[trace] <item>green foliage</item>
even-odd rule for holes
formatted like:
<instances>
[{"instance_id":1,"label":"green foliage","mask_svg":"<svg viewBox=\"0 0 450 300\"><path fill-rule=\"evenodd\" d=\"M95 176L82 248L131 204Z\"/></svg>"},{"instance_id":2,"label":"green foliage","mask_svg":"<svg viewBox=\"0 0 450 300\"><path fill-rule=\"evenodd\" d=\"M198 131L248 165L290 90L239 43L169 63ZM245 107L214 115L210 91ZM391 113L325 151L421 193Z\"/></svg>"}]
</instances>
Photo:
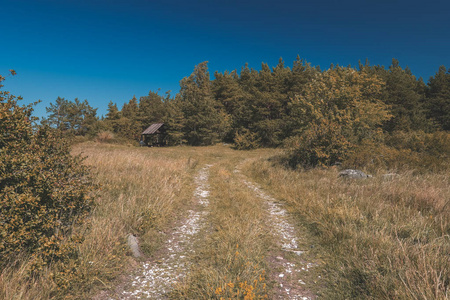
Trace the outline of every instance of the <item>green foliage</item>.
<instances>
[{"instance_id":1,"label":"green foliage","mask_svg":"<svg viewBox=\"0 0 450 300\"><path fill-rule=\"evenodd\" d=\"M203 62L195 67L194 72L188 77L181 80L180 85L180 101L182 101L182 110L185 118L184 125L185 137L189 144L194 145L210 145L215 143L225 136L227 129L229 123L224 112L222 112L222 108L219 102L215 101L211 89L211 84L208 71L207 62Z\"/></svg>"},{"instance_id":2,"label":"green foliage","mask_svg":"<svg viewBox=\"0 0 450 300\"><path fill-rule=\"evenodd\" d=\"M306 129L301 135L290 138L286 142L287 147L291 149L288 160L290 166L293 167L300 165L304 167L327 166L344 159L350 154L353 149L353 146L345 136L342 128L338 124L329 122L329 121L325 119L318 124L313 124Z\"/></svg>"},{"instance_id":3,"label":"green foliage","mask_svg":"<svg viewBox=\"0 0 450 300\"><path fill-rule=\"evenodd\" d=\"M182 145L185 141L183 132L184 124L184 118L183 113L181 109L181 105L177 99L172 100L168 100L165 102L166 110L166 114L164 118L164 122L166 126L167 142L168 145Z\"/></svg>"},{"instance_id":4,"label":"green foliage","mask_svg":"<svg viewBox=\"0 0 450 300\"><path fill-rule=\"evenodd\" d=\"M401 131L397 131L385 136L385 143L376 143L372 141L366 141L356 147L354 152L344 160L344 167L354 167L365 168L373 172L379 169L392 170L403 170L414 169L422 173L437 172L448 169L450 165L450 133L440 131L432 133L425 133L422 131L415 131L409 132Z\"/></svg>"},{"instance_id":5,"label":"green foliage","mask_svg":"<svg viewBox=\"0 0 450 300\"><path fill-rule=\"evenodd\" d=\"M421 79L417 80L408 67L404 69L400 66L398 60L394 59L388 69L378 66L360 65L361 70L370 74L376 75L385 82L380 98L385 103L390 105L391 113L393 117L385 122L383 128L389 132L401 130L405 131L412 130L423 130L427 131L432 130L433 124L426 118L425 95L426 86Z\"/></svg>"},{"instance_id":6,"label":"green foliage","mask_svg":"<svg viewBox=\"0 0 450 300\"><path fill-rule=\"evenodd\" d=\"M450 72L448 72L444 66L441 66L435 76L430 78L427 93L427 101L426 105L428 109L428 116L436 121L440 128L444 130L450 130Z\"/></svg>"},{"instance_id":7,"label":"green foliage","mask_svg":"<svg viewBox=\"0 0 450 300\"><path fill-rule=\"evenodd\" d=\"M303 94L295 97L290 103L291 117L296 120L298 127L297 133L299 137L291 145L290 162L295 165L299 164L309 167L319 165L330 165L347 157L354 148L363 141L369 140L378 141L382 139L381 124L390 118L388 107L378 99L383 84L381 80L364 72L359 73L350 68L337 67L316 75L313 81L305 87Z\"/></svg>"},{"instance_id":8,"label":"green foliage","mask_svg":"<svg viewBox=\"0 0 450 300\"><path fill-rule=\"evenodd\" d=\"M85 135L89 133L93 134L96 128L97 119L96 114L97 109L92 108L89 104L87 100L81 102L77 98L72 102L58 96L54 104L50 102L50 106L46 108L48 114L49 114L48 118L43 120L43 124L46 124L66 134L73 135Z\"/></svg>"},{"instance_id":9,"label":"green foliage","mask_svg":"<svg viewBox=\"0 0 450 300\"><path fill-rule=\"evenodd\" d=\"M158 123L163 122L165 117L167 113L166 102L170 101L170 95L171 94L167 93L166 98L163 97L156 92L150 91L148 95L140 98L139 105L139 115L138 119L142 125L142 128L145 128L149 126L154 123Z\"/></svg>"},{"instance_id":10,"label":"green foliage","mask_svg":"<svg viewBox=\"0 0 450 300\"><path fill-rule=\"evenodd\" d=\"M256 133L253 132L248 129L244 128L240 132L236 132L234 139L234 148L238 150L249 150L254 149L259 147L260 143L260 141Z\"/></svg>"},{"instance_id":11,"label":"green foliage","mask_svg":"<svg viewBox=\"0 0 450 300\"><path fill-rule=\"evenodd\" d=\"M259 72L249 68L247 64L242 68L239 76L236 71L221 73L215 72L215 79L212 84L214 96L224 107L231 120L231 126L225 140L230 142L234 140L235 133L250 130L257 135L259 146L272 147L281 145L285 139L291 136L297 125L296 117L291 118L289 102L295 95L302 93L305 85L314 75L317 71L298 57L294 64L292 70L284 65L284 61L280 58L278 65L271 69L268 65L263 63Z\"/></svg>"},{"instance_id":12,"label":"green foliage","mask_svg":"<svg viewBox=\"0 0 450 300\"><path fill-rule=\"evenodd\" d=\"M106 120L110 121L119 119L121 115L118 109L117 104L116 104L111 101L110 101L108 105L108 107L106 116Z\"/></svg>"},{"instance_id":13,"label":"green foliage","mask_svg":"<svg viewBox=\"0 0 450 300\"><path fill-rule=\"evenodd\" d=\"M31 271L38 272L44 266L50 263L65 260L76 255L75 244L80 240L79 236L73 234L73 225L83 221L90 209L92 204L91 192L92 186L87 169L81 163L82 158L71 156L69 146L52 130L46 126L33 130L31 114L32 106L20 106L17 102L21 98L17 98L4 91L0 91L0 204L2 211L0 218L0 265L4 266L23 254L30 255L33 262Z\"/></svg>"}]
</instances>

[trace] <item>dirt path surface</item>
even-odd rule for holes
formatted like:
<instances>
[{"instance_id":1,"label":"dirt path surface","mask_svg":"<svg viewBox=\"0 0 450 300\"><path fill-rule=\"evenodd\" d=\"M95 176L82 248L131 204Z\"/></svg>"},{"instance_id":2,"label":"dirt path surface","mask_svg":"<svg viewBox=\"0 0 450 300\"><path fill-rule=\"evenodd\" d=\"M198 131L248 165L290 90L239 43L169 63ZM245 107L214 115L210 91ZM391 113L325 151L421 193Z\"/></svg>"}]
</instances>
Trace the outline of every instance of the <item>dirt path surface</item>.
<instances>
[{"instance_id":1,"label":"dirt path surface","mask_svg":"<svg viewBox=\"0 0 450 300\"><path fill-rule=\"evenodd\" d=\"M316 265L303 260L301 256L305 252L299 249L294 227L289 221L289 217L288 212L284 209L282 204L277 202L274 198L265 193L262 189L251 182L244 180L245 184L256 193L256 195L264 200L268 209L269 217L268 224L272 229L272 233L278 242L279 250L274 252L269 255L268 260L272 270L271 274L273 279L277 282L275 294L275 299L301 299L303 300L316 299L316 295L301 286L306 283L302 280L302 272L307 272L309 268L313 267Z\"/></svg>"},{"instance_id":2,"label":"dirt path surface","mask_svg":"<svg viewBox=\"0 0 450 300\"><path fill-rule=\"evenodd\" d=\"M196 188L194 195L196 202L192 209L188 210L186 219L182 220L169 236L161 250L155 256L152 261L142 263L141 270L134 277L129 288L123 291L117 298L122 299L167 299L167 294L172 290L173 285L181 281L186 275L189 269L190 262L188 256L194 252L193 245L196 235L202 227L205 218L208 213L207 209L209 204L209 188L208 181L210 164L205 166L207 167L202 168L195 179Z\"/></svg>"},{"instance_id":3,"label":"dirt path surface","mask_svg":"<svg viewBox=\"0 0 450 300\"><path fill-rule=\"evenodd\" d=\"M214 177L210 178L210 164L200 169L195 179L194 203L167 237L166 241L158 252L154 254L151 260L142 263L139 271L127 282L126 287L116 290L116 295L104 299L168 299L170 294L187 295L183 292L179 293L178 287L192 284L193 265L190 259L194 256L201 259L200 249L195 250L197 242L207 238L198 234L205 224L211 222L210 218L217 215L218 211L209 211L215 209L221 210L221 220L232 219L242 221L236 215L242 211L232 213L233 205L229 206L222 203L239 199L252 207L257 203L261 214L253 224L259 228L256 232L266 232L266 236L271 236L272 246L268 243L261 259L265 261L267 267L266 271L272 290L266 291L271 299L312 300L318 298L306 287L305 273L316 265L308 261L304 256L303 244L299 240L299 235L289 214L282 204L246 176L240 168L244 160L236 166L229 160L224 160L220 166L227 164L230 168L235 168L233 174L228 173L233 179L227 179L226 170L220 167L211 171ZM203 294L204 290L196 291L193 295L197 297L201 295L206 299L223 295L224 288L220 285L221 280L227 282L225 288L236 286L225 277L215 282L215 294L207 296ZM218 276L223 276L228 270L217 271L223 266L215 266L216 260L206 257L204 268L215 271L207 274L215 274L216 269ZM218 243L219 247L211 250L215 252L223 252L225 243ZM222 193L218 188L227 188L238 193ZM222 180L230 180L226 185L217 184ZM234 231L238 235L241 228L240 224ZM228 222L224 223L218 225L219 231ZM214 239L222 235L215 231ZM234 198L240 193L247 196ZM214 198L210 199L210 189L213 194ZM217 198L217 192L221 193L221 198ZM253 261L250 256L246 262ZM230 184L234 181L240 184ZM193 292L188 287L187 291ZM211 188L209 183L211 179Z\"/></svg>"},{"instance_id":4,"label":"dirt path surface","mask_svg":"<svg viewBox=\"0 0 450 300\"><path fill-rule=\"evenodd\" d=\"M257 184L252 182L240 173L240 166L237 166L235 173L240 174L245 185L254 192L256 196L263 200L269 216L267 223L274 238L277 242L278 249L271 252L267 258L268 264L271 269L269 275L277 284L274 291L274 299L294 299L309 300L318 298L313 293L304 287L305 283L302 279L302 273L315 266L315 264L306 261L302 258L303 250L299 248L299 244L295 228L290 219L287 211L282 204L268 194L261 188Z\"/></svg>"}]
</instances>

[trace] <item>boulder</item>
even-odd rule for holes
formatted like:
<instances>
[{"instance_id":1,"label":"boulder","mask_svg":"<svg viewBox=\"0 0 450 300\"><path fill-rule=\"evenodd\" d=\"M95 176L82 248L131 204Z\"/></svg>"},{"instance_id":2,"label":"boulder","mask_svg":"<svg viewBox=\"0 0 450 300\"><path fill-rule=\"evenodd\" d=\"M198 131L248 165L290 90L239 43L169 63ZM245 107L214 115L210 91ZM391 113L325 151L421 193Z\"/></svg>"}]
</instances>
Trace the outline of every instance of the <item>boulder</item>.
<instances>
[{"instance_id":1,"label":"boulder","mask_svg":"<svg viewBox=\"0 0 450 300\"><path fill-rule=\"evenodd\" d=\"M354 179L363 179L372 177L372 175L365 174L365 173L359 170L353 169L347 169L340 172L339 173L339 177L349 178Z\"/></svg>"},{"instance_id":2,"label":"boulder","mask_svg":"<svg viewBox=\"0 0 450 300\"><path fill-rule=\"evenodd\" d=\"M140 252L139 244L137 239L133 234L129 234L127 240L128 245L131 251L133 256L136 258L141 257L142 255L141 250Z\"/></svg>"}]
</instances>

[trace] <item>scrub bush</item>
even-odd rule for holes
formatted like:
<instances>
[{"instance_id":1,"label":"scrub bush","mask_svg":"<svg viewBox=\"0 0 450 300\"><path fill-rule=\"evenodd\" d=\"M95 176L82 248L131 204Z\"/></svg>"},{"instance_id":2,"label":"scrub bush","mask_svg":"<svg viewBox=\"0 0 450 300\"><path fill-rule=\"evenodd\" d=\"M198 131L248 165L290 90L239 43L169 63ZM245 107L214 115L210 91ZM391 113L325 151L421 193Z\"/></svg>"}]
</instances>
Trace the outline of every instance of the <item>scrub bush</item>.
<instances>
[{"instance_id":1,"label":"scrub bush","mask_svg":"<svg viewBox=\"0 0 450 300\"><path fill-rule=\"evenodd\" d=\"M236 134L234 140L234 148L238 150L249 150L254 149L259 147L261 142L256 133L251 132L249 129L243 128L240 132L236 132Z\"/></svg>"},{"instance_id":2,"label":"scrub bush","mask_svg":"<svg viewBox=\"0 0 450 300\"><path fill-rule=\"evenodd\" d=\"M31 116L34 105L22 106L17 103L22 98L13 96L9 92L0 90L0 205L1 209L0 220L0 266L5 267L25 256L31 260L30 275L36 275L46 266L53 262L63 261L76 256L75 246L82 238L73 232L74 225L80 223L84 220L92 205L91 191L93 186L89 177L88 170L81 162L83 158L70 156L68 145L49 127L34 127L33 123L36 119ZM2 84L5 78L0 76L0 89Z\"/></svg>"},{"instance_id":3,"label":"scrub bush","mask_svg":"<svg viewBox=\"0 0 450 300\"><path fill-rule=\"evenodd\" d=\"M384 84L378 77L362 72L357 72L350 68L337 67L319 74L305 87L303 94L297 95L290 101L289 106L298 128L296 137L287 142L289 151L288 158L290 164L294 167L298 165L305 167L327 166L345 159L350 156L355 148L364 142L380 142L382 138L381 124L391 118L389 107L380 100L381 91Z\"/></svg>"}]
</instances>

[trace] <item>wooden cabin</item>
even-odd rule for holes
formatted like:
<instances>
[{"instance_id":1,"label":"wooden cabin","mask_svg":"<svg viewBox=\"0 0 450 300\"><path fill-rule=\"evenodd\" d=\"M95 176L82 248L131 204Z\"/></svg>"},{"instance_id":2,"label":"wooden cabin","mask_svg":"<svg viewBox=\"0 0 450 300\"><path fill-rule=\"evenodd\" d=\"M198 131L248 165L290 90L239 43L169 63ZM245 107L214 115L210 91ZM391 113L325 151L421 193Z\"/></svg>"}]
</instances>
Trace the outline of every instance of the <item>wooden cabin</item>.
<instances>
[{"instance_id":1,"label":"wooden cabin","mask_svg":"<svg viewBox=\"0 0 450 300\"><path fill-rule=\"evenodd\" d=\"M162 123L155 123L151 125L141 133L141 145L146 146L152 147L153 146L158 146L156 147L165 146L166 144L166 137L167 139L166 126Z\"/></svg>"}]
</instances>

